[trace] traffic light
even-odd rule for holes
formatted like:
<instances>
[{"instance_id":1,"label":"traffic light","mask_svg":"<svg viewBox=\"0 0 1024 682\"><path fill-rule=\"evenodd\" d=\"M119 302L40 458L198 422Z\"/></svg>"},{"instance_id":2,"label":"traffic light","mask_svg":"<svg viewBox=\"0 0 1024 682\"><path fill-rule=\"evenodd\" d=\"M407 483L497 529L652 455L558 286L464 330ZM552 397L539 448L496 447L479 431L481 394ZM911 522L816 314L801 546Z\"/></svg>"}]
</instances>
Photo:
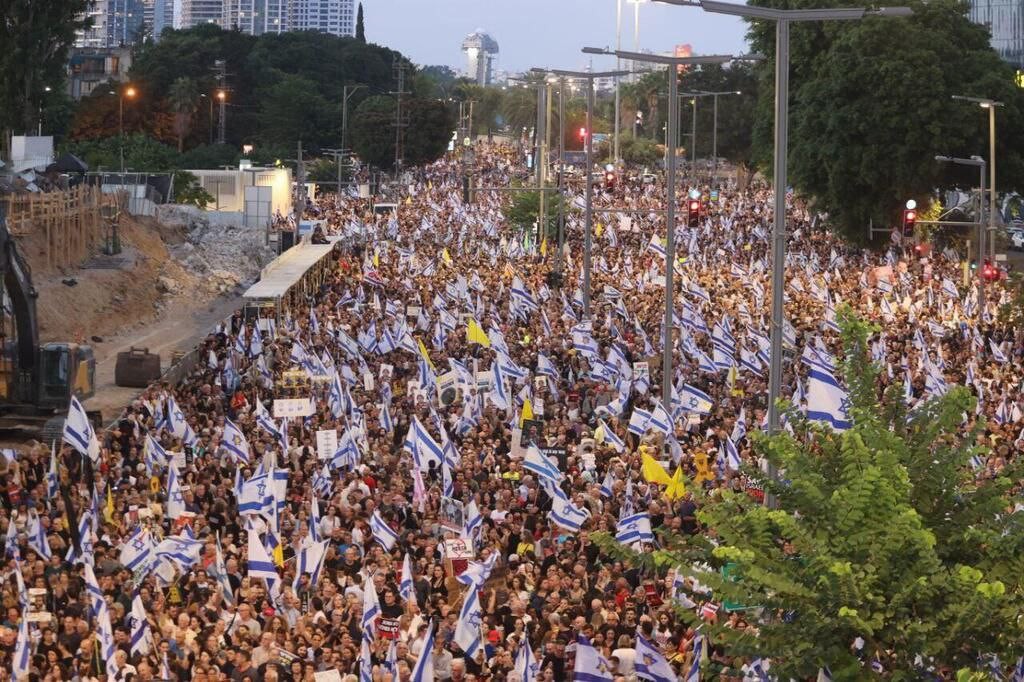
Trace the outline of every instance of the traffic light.
<instances>
[{"instance_id":1,"label":"traffic light","mask_svg":"<svg viewBox=\"0 0 1024 682\"><path fill-rule=\"evenodd\" d=\"M987 281L994 281L999 279L1000 275L999 268L992 263L989 259L985 259L982 268L982 277Z\"/></svg>"},{"instance_id":2,"label":"traffic light","mask_svg":"<svg viewBox=\"0 0 1024 682\"><path fill-rule=\"evenodd\" d=\"M687 205L687 221L688 227L693 228L698 227L700 212L700 201L697 199L689 199Z\"/></svg>"},{"instance_id":3,"label":"traffic light","mask_svg":"<svg viewBox=\"0 0 1024 682\"><path fill-rule=\"evenodd\" d=\"M903 212L903 235L911 235L913 234L916 221L916 209L907 208Z\"/></svg>"},{"instance_id":4,"label":"traffic light","mask_svg":"<svg viewBox=\"0 0 1024 682\"><path fill-rule=\"evenodd\" d=\"M616 173L613 165L609 164L605 167L604 178L604 186L606 190L612 190L615 188L616 180Z\"/></svg>"},{"instance_id":5,"label":"traffic light","mask_svg":"<svg viewBox=\"0 0 1024 682\"><path fill-rule=\"evenodd\" d=\"M587 138L587 130L584 126L579 129L579 137L581 141L585 142Z\"/></svg>"}]
</instances>

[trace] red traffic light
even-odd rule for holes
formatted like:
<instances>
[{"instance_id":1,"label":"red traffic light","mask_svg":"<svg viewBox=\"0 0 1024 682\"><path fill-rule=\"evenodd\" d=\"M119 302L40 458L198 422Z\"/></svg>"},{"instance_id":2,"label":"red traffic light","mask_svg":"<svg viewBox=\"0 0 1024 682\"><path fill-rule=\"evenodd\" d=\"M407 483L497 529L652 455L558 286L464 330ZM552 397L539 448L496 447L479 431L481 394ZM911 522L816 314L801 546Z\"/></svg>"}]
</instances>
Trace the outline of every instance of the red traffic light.
<instances>
[{"instance_id":1,"label":"red traffic light","mask_svg":"<svg viewBox=\"0 0 1024 682\"><path fill-rule=\"evenodd\" d=\"M579 137L584 140L586 139L587 135L587 130L584 126L579 129Z\"/></svg>"},{"instance_id":2,"label":"red traffic light","mask_svg":"<svg viewBox=\"0 0 1024 682\"><path fill-rule=\"evenodd\" d=\"M688 210L691 212L699 212L700 204L698 200L690 200Z\"/></svg>"},{"instance_id":3,"label":"red traffic light","mask_svg":"<svg viewBox=\"0 0 1024 682\"><path fill-rule=\"evenodd\" d=\"M903 222L902 220L903 233L906 235L912 234L914 231L916 220L916 211L913 209L905 209L903 212Z\"/></svg>"},{"instance_id":4,"label":"red traffic light","mask_svg":"<svg viewBox=\"0 0 1024 682\"><path fill-rule=\"evenodd\" d=\"M911 210L907 210L906 212L905 219L907 221L915 221L916 219L916 214L915 212Z\"/></svg>"}]
</instances>

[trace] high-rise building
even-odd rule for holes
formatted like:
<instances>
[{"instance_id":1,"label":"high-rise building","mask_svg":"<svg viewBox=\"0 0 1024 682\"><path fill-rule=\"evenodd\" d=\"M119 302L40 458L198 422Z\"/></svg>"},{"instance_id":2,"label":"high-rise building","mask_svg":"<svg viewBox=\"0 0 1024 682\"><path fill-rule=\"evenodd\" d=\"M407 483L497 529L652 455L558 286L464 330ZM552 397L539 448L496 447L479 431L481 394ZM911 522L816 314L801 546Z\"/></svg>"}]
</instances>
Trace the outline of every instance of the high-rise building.
<instances>
[{"instance_id":1,"label":"high-rise building","mask_svg":"<svg viewBox=\"0 0 1024 682\"><path fill-rule=\"evenodd\" d=\"M173 25L174 9L174 0L143 0L143 20L146 34L155 40L159 40L160 35L165 28L171 28Z\"/></svg>"},{"instance_id":2,"label":"high-rise building","mask_svg":"<svg viewBox=\"0 0 1024 682\"><path fill-rule=\"evenodd\" d=\"M462 50L466 53L467 61L467 76L472 79L479 85L484 86L492 83L492 67L497 58L499 50L497 42L481 28L466 37L462 44Z\"/></svg>"},{"instance_id":3,"label":"high-rise building","mask_svg":"<svg viewBox=\"0 0 1024 682\"><path fill-rule=\"evenodd\" d=\"M970 0L970 19L989 28L991 35L991 45L1003 59L1013 64L1018 68L1024 68L1024 0Z\"/></svg>"},{"instance_id":4,"label":"high-rise building","mask_svg":"<svg viewBox=\"0 0 1024 682\"><path fill-rule=\"evenodd\" d=\"M291 11L288 0L224 0L222 27L229 30L238 30L253 35L260 35L266 33L281 33L290 30L290 19L289 15Z\"/></svg>"},{"instance_id":5,"label":"high-rise building","mask_svg":"<svg viewBox=\"0 0 1024 682\"><path fill-rule=\"evenodd\" d=\"M141 0L95 0L85 12L85 17L91 20L90 27L77 32L74 46L82 48L111 48L131 45L140 39L144 18L144 8Z\"/></svg>"},{"instance_id":6,"label":"high-rise building","mask_svg":"<svg viewBox=\"0 0 1024 682\"><path fill-rule=\"evenodd\" d=\"M223 20L225 0L174 0L173 27L177 29L185 29L208 23L221 25Z\"/></svg>"},{"instance_id":7,"label":"high-rise building","mask_svg":"<svg viewBox=\"0 0 1024 682\"><path fill-rule=\"evenodd\" d=\"M290 30L306 30L323 32L338 36L355 36L355 0L291 0Z\"/></svg>"}]
</instances>

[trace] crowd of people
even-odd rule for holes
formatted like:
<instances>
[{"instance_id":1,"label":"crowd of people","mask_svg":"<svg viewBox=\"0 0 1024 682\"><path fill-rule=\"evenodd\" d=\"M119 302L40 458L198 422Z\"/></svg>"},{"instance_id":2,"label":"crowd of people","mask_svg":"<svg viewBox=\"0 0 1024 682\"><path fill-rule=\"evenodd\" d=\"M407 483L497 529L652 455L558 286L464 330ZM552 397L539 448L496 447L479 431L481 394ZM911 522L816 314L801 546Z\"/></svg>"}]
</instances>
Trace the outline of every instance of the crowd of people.
<instances>
[{"instance_id":1,"label":"crowd of people","mask_svg":"<svg viewBox=\"0 0 1024 682\"><path fill-rule=\"evenodd\" d=\"M507 221L508 195L480 192L463 204L457 160L442 160L405 188L396 214L376 215L366 200L328 195L309 208L321 241L335 240L330 274L319 288L279 308L241 309L203 341L194 371L179 385L154 384L127 408L113 429L92 435L82 426L59 444L19 452L3 473L1 529L6 529L0 664L18 679L267 682L310 680L568 680L586 659L597 679L763 679L759 662L728 657L677 616L688 608L736 628L757 627L744 611L727 612L683 572L649 574L615 560L593 543L591 533L605 531L638 548L656 544L658 532L701 533L692 495L643 476L645 456L682 468L687 484L761 492L742 469L758 462L745 434L766 423L771 193L763 186L708 188L698 226L677 226L677 318L673 326L674 376L661 375L665 259L662 185L627 181L596 198L591 299L583 295L583 220L573 211L566 217L565 246ZM885 384L908 380L907 401L913 404L956 384L969 384L980 398L964 429L983 417L989 457L976 463L978 477L995 475L1021 444L1024 337L997 322L1002 286L993 283L983 309L950 252L919 259L896 239L885 253L861 252L819 229L799 201L790 206L784 398L842 429L846 406L820 402L807 368L830 374L840 349L834 311L844 303L883 328L871 341ZM478 165L487 186L500 186L525 172L514 149L478 149ZM660 403L664 381L673 382L671 405Z\"/></svg>"}]
</instances>

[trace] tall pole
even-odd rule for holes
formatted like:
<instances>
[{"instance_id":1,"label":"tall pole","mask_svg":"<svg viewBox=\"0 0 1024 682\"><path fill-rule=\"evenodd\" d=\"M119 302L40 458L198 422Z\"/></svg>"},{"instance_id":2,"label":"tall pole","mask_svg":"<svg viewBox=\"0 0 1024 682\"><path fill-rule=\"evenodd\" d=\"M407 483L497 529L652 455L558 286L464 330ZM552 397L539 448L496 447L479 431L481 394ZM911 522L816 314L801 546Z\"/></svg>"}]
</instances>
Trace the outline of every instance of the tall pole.
<instances>
[{"instance_id":1,"label":"tall pole","mask_svg":"<svg viewBox=\"0 0 1024 682\"><path fill-rule=\"evenodd\" d=\"M676 151L679 121L678 82L677 66L671 65L667 68L669 84L669 102L667 139L668 157L666 176L666 227L665 300L665 311L663 349L662 385L663 392L662 399L666 410L671 410L673 343L673 314L674 292L673 276L674 272L676 181L677 156Z\"/></svg>"},{"instance_id":2,"label":"tall pole","mask_svg":"<svg viewBox=\"0 0 1024 682\"><path fill-rule=\"evenodd\" d=\"M634 20L633 24L634 30L634 52L640 52L639 34L639 2L634 2ZM636 62L635 60L631 62L631 71L633 72L632 81L635 82L637 78L636 66Z\"/></svg>"},{"instance_id":3,"label":"tall pole","mask_svg":"<svg viewBox=\"0 0 1024 682\"><path fill-rule=\"evenodd\" d=\"M123 183L123 176L125 171L124 156L124 142L123 119L123 108L124 96L123 92L119 92L119 147L121 179Z\"/></svg>"},{"instance_id":4,"label":"tall pole","mask_svg":"<svg viewBox=\"0 0 1024 682\"><path fill-rule=\"evenodd\" d=\"M615 81L614 119L614 143L613 156L616 163L620 162L620 77L616 76ZM621 50L621 30L622 8L622 0L616 0L616 51ZM621 70L621 60L616 56L616 71Z\"/></svg>"},{"instance_id":5,"label":"tall pole","mask_svg":"<svg viewBox=\"0 0 1024 682\"><path fill-rule=\"evenodd\" d=\"M548 127L550 110L549 102L550 98L550 84L544 83L539 90L538 113L538 175L539 199L537 229L537 239L539 244L546 220L546 208L544 187L546 183Z\"/></svg>"},{"instance_id":6,"label":"tall pole","mask_svg":"<svg viewBox=\"0 0 1024 682\"><path fill-rule=\"evenodd\" d=\"M986 226L984 201L985 189L985 166L983 161L980 165L980 187L979 196L978 239L979 243L978 254L978 264L976 270L978 282L979 315L979 319L983 321L986 303L985 292L984 264L986 249Z\"/></svg>"},{"instance_id":7,"label":"tall pole","mask_svg":"<svg viewBox=\"0 0 1024 682\"><path fill-rule=\"evenodd\" d=\"M342 150L347 149L347 113L348 91L348 87L346 84L343 88L343 99L342 122L342 135L341 146Z\"/></svg>"},{"instance_id":8,"label":"tall pole","mask_svg":"<svg viewBox=\"0 0 1024 682\"><path fill-rule=\"evenodd\" d=\"M558 248L555 266L555 270L560 273L562 269L563 246L564 236L564 214L565 198L564 171L565 135L566 131L564 105L564 93L566 82L564 77L560 79L558 103L559 137L558 148L559 169L558 174L559 199L558 214L558 238L557 242Z\"/></svg>"},{"instance_id":9,"label":"tall pole","mask_svg":"<svg viewBox=\"0 0 1024 682\"><path fill-rule=\"evenodd\" d=\"M713 95L713 184L717 186L717 173L718 167L717 158L717 124L718 102L718 94Z\"/></svg>"},{"instance_id":10,"label":"tall pole","mask_svg":"<svg viewBox=\"0 0 1024 682\"><path fill-rule=\"evenodd\" d=\"M592 174L592 113L594 105L594 91L592 78L586 78L587 94L586 135L585 155L586 165L585 230L584 259L584 317L590 320L591 306L591 261L592 239Z\"/></svg>"},{"instance_id":11,"label":"tall pole","mask_svg":"<svg viewBox=\"0 0 1024 682\"><path fill-rule=\"evenodd\" d=\"M692 100L692 105L693 109L692 114L691 137L691 172L695 185L697 181L696 150L696 135L697 113L697 107L698 99L695 95Z\"/></svg>"},{"instance_id":12,"label":"tall pole","mask_svg":"<svg viewBox=\"0 0 1024 682\"><path fill-rule=\"evenodd\" d=\"M769 433L776 433L780 427L780 418L777 403L781 393L783 340L786 225L786 195L788 139L789 35L789 21L780 18L776 24L775 124L774 133L775 152L773 178L774 188L774 221L772 235L772 295L768 417ZM774 466L769 465L769 477L774 479L777 473Z\"/></svg>"},{"instance_id":13,"label":"tall pole","mask_svg":"<svg viewBox=\"0 0 1024 682\"><path fill-rule=\"evenodd\" d=\"M997 203L996 177L995 140L996 135L995 128L995 103L988 105L989 115L989 156L988 160L990 175L989 189L990 193L990 205L988 215L988 239L990 243L990 257L995 260L995 244L996 214L998 210Z\"/></svg>"}]
</instances>

